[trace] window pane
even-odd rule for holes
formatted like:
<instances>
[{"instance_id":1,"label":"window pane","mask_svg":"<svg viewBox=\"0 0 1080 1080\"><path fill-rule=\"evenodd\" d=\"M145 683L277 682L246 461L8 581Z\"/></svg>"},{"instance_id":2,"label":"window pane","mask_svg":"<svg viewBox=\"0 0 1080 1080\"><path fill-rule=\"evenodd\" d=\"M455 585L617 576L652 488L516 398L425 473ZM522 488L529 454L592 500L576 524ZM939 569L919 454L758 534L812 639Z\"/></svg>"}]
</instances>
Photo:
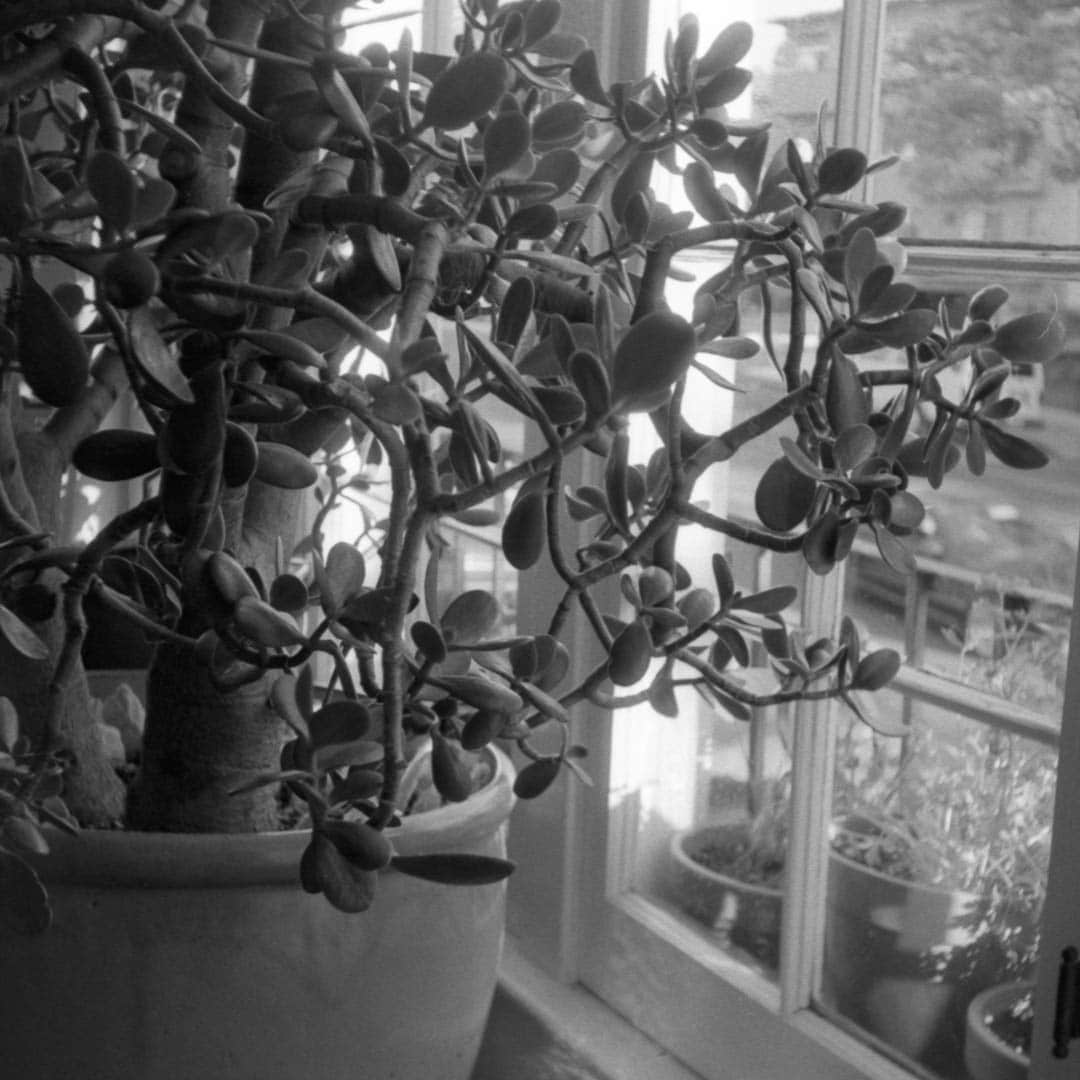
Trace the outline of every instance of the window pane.
<instances>
[{"instance_id":1,"label":"window pane","mask_svg":"<svg viewBox=\"0 0 1080 1080\"><path fill-rule=\"evenodd\" d=\"M690 687L674 687L677 720L650 703L616 713L612 770L618 829L631 831L634 856L628 883L670 912L698 937L703 951L718 949L747 969L775 982L778 973L781 896L788 827L792 718L781 710L762 710L737 718ZM771 119L770 153L794 137L810 157L817 132L819 107L825 105L827 133L836 96L840 25L837 0L760 0L716 6L698 1L654 10L652 70L661 68L663 34L682 14L693 12L700 19L702 48L735 19L754 26L754 46L741 65L754 71L750 89L727 107L725 119ZM717 433L776 399L776 372L763 351L757 359L710 366L726 379L737 379L743 393L725 396L694 373L686 395L688 420L699 430ZM697 583L712 581L711 554L723 549L740 588L748 592L797 581L801 572L799 558L762 558L757 550L689 526L680 532L678 555ZM753 515L753 480L740 477L759 474L778 452L775 440L760 440L743 448L731 466L709 470L694 495L708 500L715 511L745 518ZM695 253L678 264L695 282L668 287L672 309L688 315L695 287L728 264L723 252ZM660 173L656 192L676 210L690 209L678 177L665 187ZM635 436L633 461L645 462L652 447L647 423ZM762 320L749 299L744 315L744 331L752 335ZM754 656L754 663L767 667L764 656Z\"/></svg>"},{"instance_id":2,"label":"window pane","mask_svg":"<svg viewBox=\"0 0 1080 1080\"><path fill-rule=\"evenodd\" d=\"M1056 749L889 691L875 696L879 720L890 725L910 723L912 732L904 738L883 738L853 718L843 723L838 748L820 1004L828 1015L841 1017L903 1056L950 1080L967 1080L964 1064L965 1011L975 995L989 987L1033 977L1050 846Z\"/></svg>"},{"instance_id":3,"label":"window pane","mask_svg":"<svg viewBox=\"0 0 1080 1080\"><path fill-rule=\"evenodd\" d=\"M881 88L881 148L899 155L900 163L880 177L876 194L909 205L920 236L1067 244L1080 242L1076 186L1080 170L1080 34L1080 4L1069 2L1017 3L1012 0L950 0L932 5L893 0L887 5L885 54Z\"/></svg>"}]
</instances>

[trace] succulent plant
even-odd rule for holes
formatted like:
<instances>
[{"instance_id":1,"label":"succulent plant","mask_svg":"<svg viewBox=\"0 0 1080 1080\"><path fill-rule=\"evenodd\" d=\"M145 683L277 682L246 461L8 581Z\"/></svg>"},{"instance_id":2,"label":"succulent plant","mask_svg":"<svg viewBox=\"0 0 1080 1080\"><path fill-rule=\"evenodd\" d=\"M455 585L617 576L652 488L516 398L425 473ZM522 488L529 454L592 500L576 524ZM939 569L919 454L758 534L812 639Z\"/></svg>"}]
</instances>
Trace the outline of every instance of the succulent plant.
<instances>
[{"instance_id":1,"label":"succulent plant","mask_svg":"<svg viewBox=\"0 0 1080 1080\"><path fill-rule=\"evenodd\" d=\"M959 324L903 279L902 206L864 201L863 180L888 164L817 136L807 159L792 142L771 148L767 124L735 122L724 109L748 86L749 26L735 23L702 50L696 19L687 15L668 39L664 72L636 83L604 82L593 49L560 29L558 0L467 1L455 56L417 52L409 37L344 52L334 0L268 5L53 1L4 5L0 95L9 119L0 144L0 257L10 273L0 344L4 386L0 412L0 689L17 706L36 778L66 755L65 802L84 824L209 831L275 827L282 789L305 806L314 836L298 873L303 886L352 911L370 904L378 870L389 863L436 880L490 881L512 869L500 860L395 860L392 844L411 749L429 745L434 785L447 801L469 795L477 752L494 739L515 743L525 757L516 792L535 797L585 754L568 736L568 711L586 700L610 707L647 699L660 713L678 713L676 686L690 686L739 719L759 704L838 697L858 711L858 694L885 686L900 662L889 649L863 655L850 623L836 638L788 629L794 590L741 591L721 547L736 544L802 554L815 574L831 572L865 528L899 573L912 564L903 542L924 513L909 477L940 486L955 467L982 473L988 453L1017 468L1037 468L1046 454L1008 429L1010 367L1054 356L1065 337L1053 314L1001 315L1007 293L993 284L975 294ZM88 596L142 628L158 645L150 673L146 740L130 796L94 750L79 659ZM491 593L470 589L440 608L437 581L447 522L498 522L505 561L523 574L545 562L563 583L544 634L505 634ZM776 369L772 401L735 425L699 432L684 416L688 383L724 402L734 389L715 361L742 361L763 351ZM79 545L56 539L61 478L70 464L99 483L138 481L142 496ZM755 524L697 501L702 474L762 438L776 451L757 481ZM359 545L324 542L329 510L377 484L387 494ZM717 269L677 311L665 296L680 253L717 246ZM711 580L694 581L680 561L680 528L701 525L717 539ZM579 607L603 658L581 680L568 679L569 614ZM539 447L511 459L492 420L509 409ZM628 429L633 415L648 414L661 447L640 461ZM119 392L136 401L138 427L98 429ZM319 653L332 665L337 696L317 698L308 664ZM656 196L660 174L677 176L692 210L673 209ZM970 372L965 393L951 400L936 376L952 367ZM767 652L771 686L745 675L755 641ZM584 455L595 480L566 489L566 464ZM537 749L534 732L554 726L564 732L560 750ZM296 547L313 490L318 501L307 545ZM28 418L27 400L48 408L40 431ZM934 416L928 431L915 427L916 407ZM615 607L603 601L607 582L621 586Z\"/></svg>"}]
</instances>

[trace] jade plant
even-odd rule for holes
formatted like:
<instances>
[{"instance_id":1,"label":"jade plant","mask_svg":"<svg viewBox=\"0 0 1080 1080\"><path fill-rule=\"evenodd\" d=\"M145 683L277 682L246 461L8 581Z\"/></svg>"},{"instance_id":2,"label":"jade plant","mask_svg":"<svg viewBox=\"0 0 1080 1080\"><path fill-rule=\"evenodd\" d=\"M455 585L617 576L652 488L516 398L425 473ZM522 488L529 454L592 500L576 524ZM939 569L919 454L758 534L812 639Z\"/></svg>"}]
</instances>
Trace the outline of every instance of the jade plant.
<instances>
[{"instance_id":1,"label":"jade plant","mask_svg":"<svg viewBox=\"0 0 1080 1080\"><path fill-rule=\"evenodd\" d=\"M903 541L924 514L909 477L940 486L954 468L982 473L988 453L1017 468L1037 468L1046 455L1007 428L1017 405L1004 388L1013 365L1054 357L1065 335L1053 314L1002 314L1006 291L993 284L974 293L961 322L903 279L902 206L865 201L865 179L887 164L816 135L808 157L792 142L771 146L767 123L734 122L724 108L747 90L750 27L738 22L705 44L691 15L668 36L663 72L634 83L605 81L593 48L561 28L558 0L465 0L454 56L418 52L409 37L344 51L348 6L334 0L144 2L140 0L13 0L0 13L3 324L0 333L0 693L5 697L0 765L0 860L5 898L46 911L28 855L46 850L44 823L177 831L248 831L278 827L283 803L300 805L313 837L298 872L303 886L349 911L367 907L385 865L446 881L494 881L512 868L496 859L395 859L392 835L407 803L410 752L429 747L433 786L445 801L469 797L480 751L494 739L519 747L518 796L536 796L585 754L566 734L573 706L649 700L660 713L677 714L676 686L692 685L719 709L744 719L755 706L802 699L857 698L888 683L900 661L889 649L862 654L851 623L833 635L788 631L794 589L740 590L723 550L739 544L802 554L814 574L830 573L865 529L899 574L913 565ZM152 644L145 736L135 777L123 779L100 752L80 658L88 598L137 627ZM499 521L504 560L523 574L545 564L562 584L544 634L506 635L492 594L471 589L439 608L439 562L453 521ZM688 381L722 405L736 389L723 372L761 352L775 367L772 401L739 423L698 431L683 415ZM71 466L96 483L126 482L138 495L83 543L58 535L62 479ZM756 523L699 502L698 480L757 439L775 450L756 482ZM386 493L361 545L324 542L323 509L364 489ZM682 307L665 298L681 253L713 246L717 269ZM680 561L680 529L702 525L717 541L710 580L695 582ZM577 681L567 675L570 615L578 610L602 660ZM493 420L509 411L532 433L525 456L505 455ZM639 461L628 422L647 413L661 448ZM118 395L134 403L131 428L100 427ZM671 208L653 189L673 175L693 210ZM967 372L967 390L952 399L937 376L950 367ZM747 670L755 643L768 655L769 686ZM318 653L333 674L319 691L310 663ZM578 456L595 482L563 481ZM561 750L534 735L561 728Z\"/></svg>"}]
</instances>

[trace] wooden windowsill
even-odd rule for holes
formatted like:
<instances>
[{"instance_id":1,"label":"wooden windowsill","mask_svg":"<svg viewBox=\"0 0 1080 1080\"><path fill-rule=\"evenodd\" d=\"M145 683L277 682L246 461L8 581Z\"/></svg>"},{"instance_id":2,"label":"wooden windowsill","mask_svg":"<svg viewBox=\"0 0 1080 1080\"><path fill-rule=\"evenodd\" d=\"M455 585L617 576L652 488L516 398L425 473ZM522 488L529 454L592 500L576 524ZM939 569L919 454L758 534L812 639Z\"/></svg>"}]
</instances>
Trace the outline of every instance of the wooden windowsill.
<instances>
[{"instance_id":1,"label":"wooden windowsill","mask_svg":"<svg viewBox=\"0 0 1080 1080\"><path fill-rule=\"evenodd\" d=\"M512 940L508 940L500 971L500 979L489 1024L472 1080L568 1080L624 1080L629 1077L647 1077L651 1080L701 1080L697 1076L581 986L562 984L539 970L516 949Z\"/></svg>"}]
</instances>

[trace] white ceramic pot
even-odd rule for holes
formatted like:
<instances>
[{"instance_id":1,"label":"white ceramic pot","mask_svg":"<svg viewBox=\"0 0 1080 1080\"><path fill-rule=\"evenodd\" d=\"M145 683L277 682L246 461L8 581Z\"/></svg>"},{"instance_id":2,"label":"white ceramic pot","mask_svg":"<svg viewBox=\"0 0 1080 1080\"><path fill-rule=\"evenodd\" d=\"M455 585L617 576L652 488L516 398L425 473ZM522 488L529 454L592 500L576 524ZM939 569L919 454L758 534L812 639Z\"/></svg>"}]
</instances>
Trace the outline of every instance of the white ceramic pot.
<instances>
[{"instance_id":1,"label":"white ceramic pot","mask_svg":"<svg viewBox=\"0 0 1080 1080\"><path fill-rule=\"evenodd\" d=\"M373 908L361 915L344 915L298 885L298 863L309 834L194 835L88 831L78 838L62 837L42 864L55 914L53 927L41 936L0 937L0 1073L21 1080L299 1080L330 1077L382 1080L467 1080L478 1049L495 985L505 914L505 886L443 887L390 871L382 874ZM465 803L411 816L393 838L399 855L461 851L502 857L512 802L512 764L500 752L493 780Z\"/></svg>"}]
</instances>

